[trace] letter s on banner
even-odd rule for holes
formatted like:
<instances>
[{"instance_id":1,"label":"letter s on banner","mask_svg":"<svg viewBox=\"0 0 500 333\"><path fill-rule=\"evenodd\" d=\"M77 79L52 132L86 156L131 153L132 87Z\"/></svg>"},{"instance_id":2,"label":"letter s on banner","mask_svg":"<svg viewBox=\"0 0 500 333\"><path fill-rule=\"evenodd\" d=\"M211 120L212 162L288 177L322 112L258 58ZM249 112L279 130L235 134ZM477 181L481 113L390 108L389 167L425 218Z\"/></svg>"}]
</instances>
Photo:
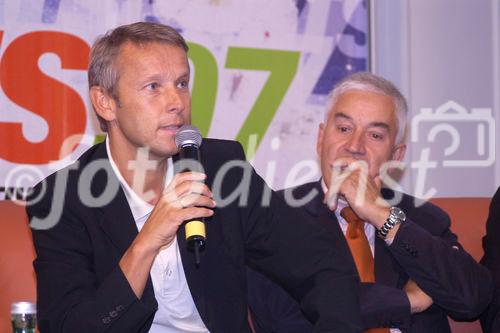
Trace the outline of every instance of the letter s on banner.
<instances>
[{"instance_id":1,"label":"letter s on banner","mask_svg":"<svg viewBox=\"0 0 500 333\"><path fill-rule=\"evenodd\" d=\"M4 92L12 101L21 107L40 116L48 123L49 131L47 136L43 141L36 143L30 142L24 137L21 124L0 122L0 158L16 163L37 164L43 164L60 159L59 152L61 146L66 138L73 135L84 133L86 122L86 109L83 101L77 92L70 87L44 74L38 67L38 58L45 53L55 53L60 59L62 69L86 70L88 62L89 47L87 43L76 36L61 32L49 31L36 31L22 35L14 40L5 50L0 66L0 82Z\"/></svg>"}]
</instances>

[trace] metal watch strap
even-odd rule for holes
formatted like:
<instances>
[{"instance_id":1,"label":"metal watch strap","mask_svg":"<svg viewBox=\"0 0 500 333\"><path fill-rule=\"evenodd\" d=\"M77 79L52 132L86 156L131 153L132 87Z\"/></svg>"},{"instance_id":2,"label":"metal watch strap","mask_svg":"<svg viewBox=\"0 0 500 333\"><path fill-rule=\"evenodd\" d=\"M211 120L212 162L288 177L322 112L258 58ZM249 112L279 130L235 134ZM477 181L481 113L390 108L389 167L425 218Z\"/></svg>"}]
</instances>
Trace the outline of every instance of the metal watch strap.
<instances>
[{"instance_id":1,"label":"metal watch strap","mask_svg":"<svg viewBox=\"0 0 500 333\"><path fill-rule=\"evenodd\" d=\"M377 235L383 239L385 239L387 236L390 230L395 227L396 224L400 223L405 220L399 218L393 213L393 209L398 209L399 211L399 208L395 207L391 207L390 215L389 216L386 221L382 226L381 228L377 230Z\"/></svg>"}]
</instances>

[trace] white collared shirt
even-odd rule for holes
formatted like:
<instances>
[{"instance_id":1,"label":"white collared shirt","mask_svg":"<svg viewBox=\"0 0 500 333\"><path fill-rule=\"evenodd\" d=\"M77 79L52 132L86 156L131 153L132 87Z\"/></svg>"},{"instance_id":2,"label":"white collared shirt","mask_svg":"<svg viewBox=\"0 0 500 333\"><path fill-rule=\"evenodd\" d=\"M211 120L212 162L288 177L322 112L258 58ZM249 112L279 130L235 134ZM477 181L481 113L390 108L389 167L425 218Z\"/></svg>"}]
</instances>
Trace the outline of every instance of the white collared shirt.
<instances>
[{"instance_id":1,"label":"white collared shirt","mask_svg":"<svg viewBox=\"0 0 500 333\"><path fill-rule=\"evenodd\" d=\"M335 209L335 214L345 237L347 231L348 223L340 214L342 209L348 206L347 202L339 198L336 211ZM364 231L368 241L373 258L375 254L375 228L372 224L368 223L364 223Z\"/></svg>"},{"instance_id":2,"label":"white collared shirt","mask_svg":"<svg viewBox=\"0 0 500 333\"><path fill-rule=\"evenodd\" d=\"M348 223L340 214L342 209L349 206L347 202L341 198L339 198L335 212L339 225L345 237L347 231ZM373 256L374 258L375 252L375 227L369 223L364 223L364 230ZM322 178L321 185L324 193L327 194L327 187Z\"/></svg>"},{"instance_id":3,"label":"white collared shirt","mask_svg":"<svg viewBox=\"0 0 500 333\"><path fill-rule=\"evenodd\" d=\"M162 248L154 260L150 273L153 285L155 297L158 303L158 309L155 314L149 333L171 333L186 332L205 333L209 332L202 320L195 305L186 280L181 259L177 238L175 238L171 245L166 248ZM114 161L111 155L108 136L106 140L106 148L111 166L121 185L133 215L138 230L140 231L152 212L154 206L143 200L129 185L124 179ZM165 179L165 189L172 180L174 175L172 157L167 160L167 173Z\"/></svg>"}]
</instances>

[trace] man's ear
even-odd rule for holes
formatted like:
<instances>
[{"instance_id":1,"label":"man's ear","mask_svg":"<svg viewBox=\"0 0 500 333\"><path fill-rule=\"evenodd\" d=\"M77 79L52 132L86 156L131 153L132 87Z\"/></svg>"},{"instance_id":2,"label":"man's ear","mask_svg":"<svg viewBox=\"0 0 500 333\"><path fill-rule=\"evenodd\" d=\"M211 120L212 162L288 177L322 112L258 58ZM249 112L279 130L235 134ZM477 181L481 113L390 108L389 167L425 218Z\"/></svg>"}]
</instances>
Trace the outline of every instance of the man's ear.
<instances>
[{"instance_id":1,"label":"man's ear","mask_svg":"<svg viewBox=\"0 0 500 333\"><path fill-rule=\"evenodd\" d=\"M393 151L392 156L392 160L398 161L402 161L405 155L407 146L405 145L407 144L398 144Z\"/></svg>"},{"instance_id":2,"label":"man's ear","mask_svg":"<svg viewBox=\"0 0 500 333\"><path fill-rule=\"evenodd\" d=\"M113 97L107 92L106 92L104 88L98 86L94 86L90 88L90 99L95 110L98 115L104 119L109 122L115 120L116 116L116 103Z\"/></svg>"},{"instance_id":3,"label":"man's ear","mask_svg":"<svg viewBox=\"0 0 500 333\"><path fill-rule=\"evenodd\" d=\"M316 145L317 155L320 156L321 156L322 146L324 134L325 128L325 123L321 123L319 124L317 140Z\"/></svg>"}]
</instances>

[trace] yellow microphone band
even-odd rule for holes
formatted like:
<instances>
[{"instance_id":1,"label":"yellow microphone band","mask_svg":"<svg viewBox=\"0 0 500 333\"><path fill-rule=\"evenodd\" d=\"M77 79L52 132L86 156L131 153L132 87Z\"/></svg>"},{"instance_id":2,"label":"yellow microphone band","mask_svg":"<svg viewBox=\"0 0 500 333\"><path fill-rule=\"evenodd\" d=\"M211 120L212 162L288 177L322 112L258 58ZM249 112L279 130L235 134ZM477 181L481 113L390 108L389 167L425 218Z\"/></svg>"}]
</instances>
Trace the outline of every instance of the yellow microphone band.
<instances>
[{"instance_id":1,"label":"yellow microphone band","mask_svg":"<svg viewBox=\"0 0 500 333\"><path fill-rule=\"evenodd\" d=\"M203 222L194 220L196 221L191 221L186 224L185 227L186 235L186 239L188 239L193 236L201 236L205 238L206 237L205 230L205 226Z\"/></svg>"}]
</instances>

